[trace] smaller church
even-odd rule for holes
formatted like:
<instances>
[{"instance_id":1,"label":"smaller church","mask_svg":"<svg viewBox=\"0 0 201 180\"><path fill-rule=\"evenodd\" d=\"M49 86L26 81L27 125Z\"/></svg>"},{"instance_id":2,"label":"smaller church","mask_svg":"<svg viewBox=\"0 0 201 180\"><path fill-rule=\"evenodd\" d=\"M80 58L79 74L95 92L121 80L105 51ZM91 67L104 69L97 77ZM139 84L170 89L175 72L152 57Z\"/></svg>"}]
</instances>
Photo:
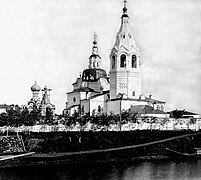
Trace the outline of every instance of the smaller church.
<instances>
[{"instance_id":1,"label":"smaller church","mask_svg":"<svg viewBox=\"0 0 201 180\"><path fill-rule=\"evenodd\" d=\"M123 13L121 17L121 21L120 28L116 36L115 42L112 48L109 56L110 66L110 71L108 76L106 72L101 66L102 60L98 50L98 41L97 36L95 33L92 48L92 52L88 59L89 63L88 68L86 68L73 84L73 90L67 93L67 97L66 110L69 115L72 115L76 112L82 115L89 113L90 115L98 113L111 114L119 114L123 110L131 110L138 113L150 114L150 116L165 117L168 115L164 112L165 108L165 102L151 98L153 96L146 96L142 93L141 86L141 65L139 48L137 46L133 32L130 26L130 21L127 9L127 2L124 1Z\"/></svg>"},{"instance_id":2,"label":"smaller church","mask_svg":"<svg viewBox=\"0 0 201 180\"><path fill-rule=\"evenodd\" d=\"M42 90L41 88L37 83L36 81L35 84L31 87L32 95L33 93L32 97L28 103L27 106L29 112L34 111L32 110L36 109L41 111L41 116L45 118L48 113L54 115L55 107L50 101L50 93L51 89L48 89L46 85ZM42 92L42 98L41 100L39 96L41 90Z\"/></svg>"}]
</instances>

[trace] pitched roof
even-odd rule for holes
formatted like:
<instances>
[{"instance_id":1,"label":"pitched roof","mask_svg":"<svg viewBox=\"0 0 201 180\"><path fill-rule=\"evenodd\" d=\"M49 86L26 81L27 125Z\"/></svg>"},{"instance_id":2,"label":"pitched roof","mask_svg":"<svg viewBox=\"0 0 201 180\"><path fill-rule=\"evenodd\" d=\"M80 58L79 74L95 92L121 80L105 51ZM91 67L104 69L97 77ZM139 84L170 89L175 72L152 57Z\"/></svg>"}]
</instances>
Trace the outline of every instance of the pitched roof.
<instances>
[{"instance_id":1,"label":"pitched roof","mask_svg":"<svg viewBox=\"0 0 201 180\"><path fill-rule=\"evenodd\" d=\"M66 93L69 94L75 92L97 92L91 88L85 87L80 87L82 88L74 89L73 91Z\"/></svg>"},{"instance_id":2,"label":"pitched roof","mask_svg":"<svg viewBox=\"0 0 201 180\"><path fill-rule=\"evenodd\" d=\"M171 114L173 113L176 112L178 113L182 113L182 115L199 115L199 114L187 111L185 109L183 110L176 110L178 109L167 112Z\"/></svg>"},{"instance_id":3,"label":"pitched roof","mask_svg":"<svg viewBox=\"0 0 201 180\"><path fill-rule=\"evenodd\" d=\"M94 95L94 96L89 97L89 99L93 99L99 96L101 96L105 94L109 93L109 89L108 91L103 91L102 93Z\"/></svg>"},{"instance_id":4,"label":"pitched roof","mask_svg":"<svg viewBox=\"0 0 201 180\"><path fill-rule=\"evenodd\" d=\"M155 102L160 104L161 103L166 103L164 101L160 101L160 100L153 99L146 97L144 98L146 99L141 99L127 98L121 98L123 99L119 98L112 99L109 101L114 101L118 100L122 99L120 100L134 101L139 101L150 102L154 103Z\"/></svg>"},{"instance_id":5,"label":"pitched roof","mask_svg":"<svg viewBox=\"0 0 201 180\"><path fill-rule=\"evenodd\" d=\"M78 78L77 77L76 82L75 81L72 85L79 83L77 82L82 78Z\"/></svg>"},{"instance_id":6,"label":"pitched roof","mask_svg":"<svg viewBox=\"0 0 201 180\"><path fill-rule=\"evenodd\" d=\"M42 98L41 104L50 104L50 100L47 94L45 93Z\"/></svg>"},{"instance_id":7,"label":"pitched roof","mask_svg":"<svg viewBox=\"0 0 201 180\"><path fill-rule=\"evenodd\" d=\"M70 110L72 108L80 106L78 105L73 105L67 108L66 109L66 110Z\"/></svg>"},{"instance_id":8,"label":"pitched roof","mask_svg":"<svg viewBox=\"0 0 201 180\"><path fill-rule=\"evenodd\" d=\"M41 105L43 106L44 105L48 105L48 104L52 106L52 107L56 107L54 105L50 103L50 101L49 97L47 93L44 93L43 97L42 98Z\"/></svg>"},{"instance_id":9,"label":"pitched roof","mask_svg":"<svg viewBox=\"0 0 201 180\"><path fill-rule=\"evenodd\" d=\"M146 105L137 105L135 106L131 106L130 111L132 112L136 112L140 114L167 114L165 112L158 109L154 110L154 108L150 106Z\"/></svg>"},{"instance_id":10,"label":"pitched roof","mask_svg":"<svg viewBox=\"0 0 201 180\"><path fill-rule=\"evenodd\" d=\"M145 100L149 102L164 103L166 102L154 99L147 97L145 97Z\"/></svg>"}]
</instances>

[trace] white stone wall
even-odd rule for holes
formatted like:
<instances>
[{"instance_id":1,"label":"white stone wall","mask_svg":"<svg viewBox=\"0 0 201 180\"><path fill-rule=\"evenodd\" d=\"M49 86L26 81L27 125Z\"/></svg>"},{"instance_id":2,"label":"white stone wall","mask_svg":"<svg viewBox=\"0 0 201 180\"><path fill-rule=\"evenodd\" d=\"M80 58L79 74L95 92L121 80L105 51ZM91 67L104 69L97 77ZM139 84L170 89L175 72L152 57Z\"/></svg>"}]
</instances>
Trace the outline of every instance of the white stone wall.
<instances>
[{"instance_id":1,"label":"white stone wall","mask_svg":"<svg viewBox=\"0 0 201 180\"><path fill-rule=\"evenodd\" d=\"M86 100L81 101L81 111L84 106L84 114L91 112L90 111L90 100L86 99Z\"/></svg>"},{"instance_id":2,"label":"white stone wall","mask_svg":"<svg viewBox=\"0 0 201 180\"><path fill-rule=\"evenodd\" d=\"M111 112L115 114L119 114L120 112L120 100L117 100L113 101L108 101L107 104L107 113L109 116Z\"/></svg>"},{"instance_id":3,"label":"white stone wall","mask_svg":"<svg viewBox=\"0 0 201 180\"><path fill-rule=\"evenodd\" d=\"M80 97L81 99L80 94L82 93L78 92L71 92L73 93L68 93L67 95L67 99L68 105L67 103L67 108L72 106L75 105L79 105L80 103L80 99L81 101Z\"/></svg>"},{"instance_id":4,"label":"white stone wall","mask_svg":"<svg viewBox=\"0 0 201 180\"><path fill-rule=\"evenodd\" d=\"M116 67L110 67L110 93L111 99L115 99L118 94L120 93L124 93L130 98L138 99L141 94L141 73L140 66L139 61L140 63L140 57L136 53L131 50L130 52L124 49L117 52L115 51L111 53L110 58L111 58L110 62L111 64L113 60L112 57L114 56L116 57L115 66ZM126 67L120 67L121 56L122 54L126 55ZM137 66L136 68L132 68L131 62L132 60L132 55L136 55ZM135 95L133 95L133 90L135 93Z\"/></svg>"},{"instance_id":5,"label":"white stone wall","mask_svg":"<svg viewBox=\"0 0 201 180\"><path fill-rule=\"evenodd\" d=\"M116 100L114 101L108 101L107 104L107 111L106 111L109 116L110 112L113 112L115 114L119 114L120 112L120 100ZM130 106L141 105L147 105L147 102L145 101L139 101L125 100L121 100L121 110L128 110L128 109L132 107Z\"/></svg>"},{"instance_id":6,"label":"white stone wall","mask_svg":"<svg viewBox=\"0 0 201 180\"><path fill-rule=\"evenodd\" d=\"M117 80L116 81L117 78L116 73L110 73L110 99L115 99L117 95L117 90L116 86Z\"/></svg>"},{"instance_id":7,"label":"white stone wall","mask_svg":"<svg viewBox=\"0 0 201 180\"><path fill-rule=\"evenodd\" d=\"M94 109L97 114L98 110L98 106L100 105L100 106L103 111L104 107L104 95L102 95L95 98L91 99L90 100L90 114L91 116Z\"/></svg>"}]
</instances>

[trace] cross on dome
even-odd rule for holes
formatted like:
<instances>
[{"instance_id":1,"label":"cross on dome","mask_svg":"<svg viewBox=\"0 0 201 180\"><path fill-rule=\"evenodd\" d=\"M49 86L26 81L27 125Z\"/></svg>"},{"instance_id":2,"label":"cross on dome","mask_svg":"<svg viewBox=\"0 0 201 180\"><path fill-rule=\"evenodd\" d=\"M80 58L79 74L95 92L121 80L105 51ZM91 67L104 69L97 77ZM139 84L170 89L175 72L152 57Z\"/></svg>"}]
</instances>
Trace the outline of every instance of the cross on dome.
<instances>
[{"instance_id":1,"label":"cross on dome","mask_svg":"<svg viewBox=\"0 0 201 180\"><path fill-rule=\"evenodd\" d=\"M123 12L124 14L127 13L127 9L126 4L127 6L127 0L124 0L124 5Z\"/></svg>"},{"instance_id":2,"label":"cross on dome","mask_svg":"<svg viewBox=\"0 0 201 180\"><path fill-rule=\"evenodd\" d=\"M94 39L93 43L94 45L97 44L97 35L94 31Z\"/></svg>"},{"instance_id":3,"label":"cross on dome","mask_svg":"<svg viewBox=\"0 0 201 180\"><path fill-rule=\"evenodd\" d=\"M93 43L92 54L97 55L98 55L98 51L97 42L97 35L94 31L93 39L94 37Z\"/></svg>"}]
</instances>

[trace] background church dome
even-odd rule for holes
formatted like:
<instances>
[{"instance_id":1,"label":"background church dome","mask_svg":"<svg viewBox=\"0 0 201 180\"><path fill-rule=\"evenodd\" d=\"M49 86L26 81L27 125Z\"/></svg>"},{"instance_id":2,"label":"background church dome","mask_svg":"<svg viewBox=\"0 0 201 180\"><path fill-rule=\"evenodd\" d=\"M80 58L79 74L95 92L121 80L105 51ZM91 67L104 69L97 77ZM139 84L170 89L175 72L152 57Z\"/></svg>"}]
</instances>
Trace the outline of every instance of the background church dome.
<instances>
[{"instance_id":1,"label":"background church dome","mask_svg":"<svg viewBox=\"0 0 201 180\"><path fill-rule=\"evenodd\" d=\"M83 81L95 81L95 82L99 80L97 79L103 78L107 78L107 75L105 70L101 69L87 69L83 71L82 78Z\"/></svg>"},{"instance_id":2,"label":"background church dome","mask_svg":"<svg viewBox=\"0 0 201 180\"><path fill-rule=\"evenodd\" d=\"M31 87L31 91L40 91L41 89L42 88L38 85L36 81L35 80L35 84Z\"/></svg>"}]
</instances>

